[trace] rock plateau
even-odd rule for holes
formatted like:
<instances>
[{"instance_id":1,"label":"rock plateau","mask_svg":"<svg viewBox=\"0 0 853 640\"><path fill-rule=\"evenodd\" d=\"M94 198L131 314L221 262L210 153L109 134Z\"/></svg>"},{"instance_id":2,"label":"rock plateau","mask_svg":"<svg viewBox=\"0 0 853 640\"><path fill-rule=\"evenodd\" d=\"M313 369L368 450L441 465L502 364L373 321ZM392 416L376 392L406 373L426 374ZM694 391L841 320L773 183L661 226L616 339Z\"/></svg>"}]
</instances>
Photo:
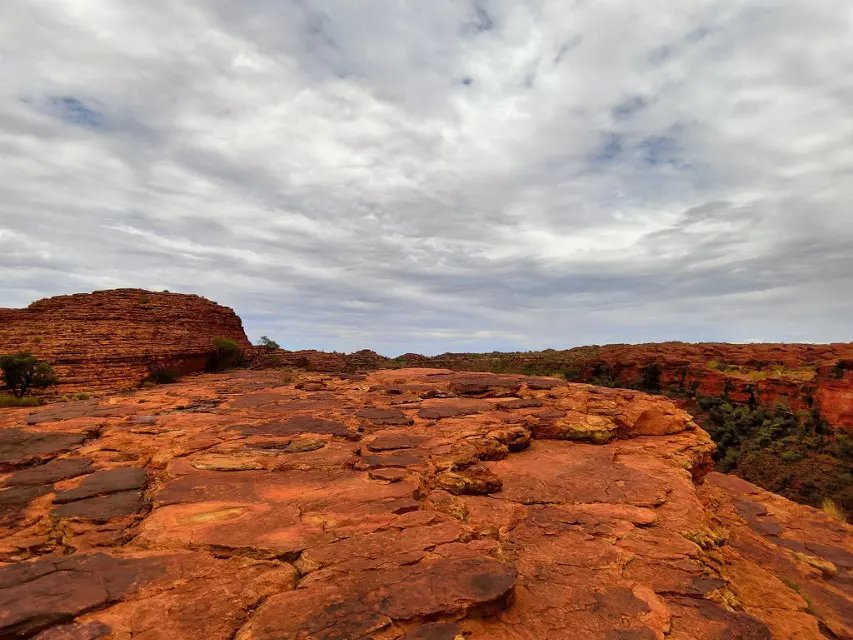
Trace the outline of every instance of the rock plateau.
<instances>
[{"instance_id":1,"label":"rock plateau","mask_svg":"<svg viewBox=\"0 0 853 640\"><path fill-rule=\"evenodd\" d=\"M817 510L792 503L732 476L708 472L713 443L685 412L663 397L543 378L423 369L380 370L365 374L284 373L274 369L193 376L176 384L32 409L3 410L0 421L0 637L37 639L374 640L584 640L810 639L853 638L853 529Z\"/></svg>"}]
</instances>

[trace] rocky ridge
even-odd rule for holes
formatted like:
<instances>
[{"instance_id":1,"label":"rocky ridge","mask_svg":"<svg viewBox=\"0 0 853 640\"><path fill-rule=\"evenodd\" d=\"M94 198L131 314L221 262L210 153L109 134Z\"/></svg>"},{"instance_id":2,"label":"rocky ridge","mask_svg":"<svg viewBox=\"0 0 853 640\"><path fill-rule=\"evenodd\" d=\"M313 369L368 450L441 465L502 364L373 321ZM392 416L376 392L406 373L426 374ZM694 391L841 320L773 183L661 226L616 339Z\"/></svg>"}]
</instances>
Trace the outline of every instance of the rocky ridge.
<instances>
[{"instance_id":1,"label":"rocky ridge","mask_svg":"<svg viewBox=\"0 0 853 640\"><path fill-rule=\"evenodd\" d=\"M617 640L816 639L853 637L853 529L816 510L786 501L732 476L708 472L713 443L688 415L665 398L544 378L419 368L330 375L269 370L195 376L179 383L111 397L0 412L0 638L76 639L119 638L459 640L588 638Z\"/></svg>"},{"instance_id":2,"label":"rocky ridge","mask_svg":"<svg viewBox=\"0 0 853 640\"><path fill-rule=\"evenodd\" d=\"M250 347L239 318L233 311L199 296L132 289L118 289L91 293L61 296L40 300L23 309L0 309L0 353L28 351L53 365L61 383L52 391L60 393L114 390L136 387L156 368L168 368L181 375L204 370L215 337L229 338L244 348Z\"/></svg>"},{"instance_id":3,"label":"rocky ridge","mask_svg":"<svg viewBox=\"0 0 853 640\"><path fill-rule=\"evenodd\" d=\"M618 344L536 352L481 354L450 353L432 357L407 354L395 360L402 366L432 366L461 370L491 370L545 375L560 374L571 380L585 382L600 381L622 386L642 385L648 367L655 366L659 373L659 390L713 397L725 396L735 403L754 403L772 408L781 402L794 411L817 409L831 427L845 431L853 431L853 343L815 344L745 344L669 342L631 345Z\"/></svg>"}]
</instances>

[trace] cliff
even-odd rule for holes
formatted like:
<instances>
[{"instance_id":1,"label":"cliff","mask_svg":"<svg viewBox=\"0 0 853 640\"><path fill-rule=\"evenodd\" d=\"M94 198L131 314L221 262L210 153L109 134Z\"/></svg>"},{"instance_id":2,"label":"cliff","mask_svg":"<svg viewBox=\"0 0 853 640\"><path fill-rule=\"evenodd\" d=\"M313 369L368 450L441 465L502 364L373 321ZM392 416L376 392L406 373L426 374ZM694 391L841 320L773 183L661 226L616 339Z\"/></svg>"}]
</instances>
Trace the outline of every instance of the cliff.
<instances>
[{"instance_id":1,"label":"cliff","mask_svg":"<svg viewBox=\"0 0 853 640\"><path fill-rule=\"evenodd\" d=\"M670 391L702 396L725 396L735 403L757 403L771 408L781 402L794 411L817 409L834 429L853 431L853 343L815 344L743 344L670 342L632 345L618 344L536 352L483 354L450 353L428 358L408 354L399 359L403 365L416 363L462 370L513 371L543 375L560 374L571 380L629 387L644 386L650 391ZM648 380L650 366L657 369L654 381Z\"/></svg>"},{"instance_id":2,"label":"cliff","mask_svg":"<svg viewBox=\"0 0 853 640\"><path fill-rule=\"evenodd\" d=\"M382 370L367 374L289 373L273 369L198 376L117 396L0 412L0 638L86 639L111 638L230 640L301 639L309 640L538 640L569 637L578 640L821 640L853 637L853 529L817 510L795 504L726 474L708 473L712 442L687 414L664 397L543 378L431 369Z\"/></svg>"},{"instance_id":3,"label":"cliff","mask_svg":"<svg viewBox=\"0 0 853 640\"><path fill-rule=\"evenodd\" d=\"M232 310L198 296L136 289L119 289L47 298L33 303L25 309L0 309L0 353L28 351L53 365L60 379L56 392L116 390L137 386L156 367L170 367L183 374L203 370L215 336L232 339L245 348L250 347L240 319Z\"/></svg>"}]
</instances>

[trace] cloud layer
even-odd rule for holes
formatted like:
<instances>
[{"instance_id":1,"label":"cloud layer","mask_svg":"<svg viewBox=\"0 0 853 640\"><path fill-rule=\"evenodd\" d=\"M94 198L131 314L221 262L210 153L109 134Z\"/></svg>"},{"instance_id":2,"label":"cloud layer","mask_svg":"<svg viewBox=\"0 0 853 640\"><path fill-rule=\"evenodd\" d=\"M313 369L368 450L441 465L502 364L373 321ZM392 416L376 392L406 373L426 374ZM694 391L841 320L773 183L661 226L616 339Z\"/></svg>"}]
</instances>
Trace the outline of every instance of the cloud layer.
<instances>
[{"instance_id":1,"label":"cloud layer","mask_svg":"<svg viewBox=\"0 0 853 640\"><path fill-rule=\"evenodd\" d=\"M126 286L196 292L236 308L253 339L267 333L285 346L349 350L368 347L390 355L410 351L521 349L666 339L848 341L853 304L853 4L845 0L652 0L643 3L485 0L420 2L275 0L118 3L105 0L7 0L0 4L0 306L20 306L45 295Z\"/></svg>"}]
</instances>

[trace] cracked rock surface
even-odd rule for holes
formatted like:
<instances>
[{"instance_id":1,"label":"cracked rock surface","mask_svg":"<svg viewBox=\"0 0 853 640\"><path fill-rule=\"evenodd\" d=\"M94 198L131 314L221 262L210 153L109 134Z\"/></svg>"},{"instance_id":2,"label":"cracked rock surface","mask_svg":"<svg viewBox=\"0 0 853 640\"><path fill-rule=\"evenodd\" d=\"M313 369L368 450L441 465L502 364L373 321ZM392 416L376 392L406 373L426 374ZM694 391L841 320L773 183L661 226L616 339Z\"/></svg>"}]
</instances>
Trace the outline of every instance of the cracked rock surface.
<instances>
[{"instance_id":1,"label":"cracked rock surface","mask_svg":"<svg viewBox=\"0 0 853 640\"><path fill-rule=\"evenodd\" d=\"M853 637L853 530L818 511L788 501L731 476L708 472L713 444L685 413L661 397L547 379L405 368L360 375L287 374L270 370L197 376L181 382L81 402L0 412L0 637L67 640L124 639L475 640L816 639Z\"/></svg>"}]
</instances>

